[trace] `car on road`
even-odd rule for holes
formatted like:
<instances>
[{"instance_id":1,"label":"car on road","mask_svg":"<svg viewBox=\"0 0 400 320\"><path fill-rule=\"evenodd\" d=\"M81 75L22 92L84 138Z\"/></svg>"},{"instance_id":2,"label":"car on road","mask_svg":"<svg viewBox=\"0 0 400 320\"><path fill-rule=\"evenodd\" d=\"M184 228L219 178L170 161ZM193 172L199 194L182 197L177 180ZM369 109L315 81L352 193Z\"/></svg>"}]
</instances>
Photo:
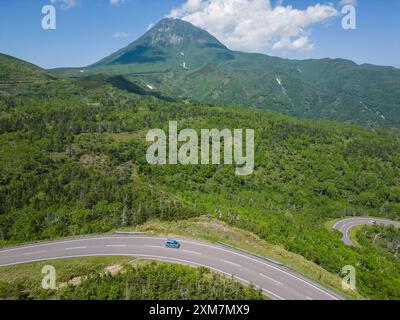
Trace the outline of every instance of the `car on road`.
<instances>
[{"instance_id":1,"label":"car on road","mask_svg":"<svg viewBox=\"0 0 400 320\"><path fill-rule=\"evenodd\" d=\"M178 249L180 248L180 244L179 241L170 239L169 239L165 242L165 246L168 248L173 248Z\"/></svg>"},{"instance_id":2,"label":"car on road","mask_svg":"<svg viewBox=\"0 0 400 320\"><path fill-rule=\"evenodd\" d=\"M369 223L375 225L378 223L374 220L369 220Z\"/></svg>"}]
</instances>

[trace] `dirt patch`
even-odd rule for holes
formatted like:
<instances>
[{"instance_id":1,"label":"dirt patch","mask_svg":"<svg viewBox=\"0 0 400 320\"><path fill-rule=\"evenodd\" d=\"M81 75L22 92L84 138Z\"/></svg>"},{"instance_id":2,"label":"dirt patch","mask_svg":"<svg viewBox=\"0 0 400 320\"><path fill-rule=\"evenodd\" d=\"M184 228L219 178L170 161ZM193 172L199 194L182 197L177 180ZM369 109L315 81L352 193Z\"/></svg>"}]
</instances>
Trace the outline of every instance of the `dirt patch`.
<instances>
[{"instance_id":1,"label":"dirt patch","mask_svg":"<svg viewBox=\"0 0 400 320\"><path fill-rule=\"evenodd\" d=\"M116 265L112 265L105 268L105 272L110 273L113 275L119 273L123 268L123 266L119 264L114 264Z\"/></svg>"},{"instance_id":2,"label":"dirt patch","mask_svg":"<svg viewBox=\"0 0 400 320\"><path fill-rule=\"evenodd\" d=\"M70 280L67 282L61 283L58 285L58 289L66 288L67 287L71 285L74 286L80 285L82 281L82 277L74 277L74 278Z\"/></svg>"},{"instance_id":3,"label":"dirt patch","mask_svg":"<svg viewBox=\"0 0 400 320\"><path fill-rule=\"evenodd\" d=\"M110 171L109 160L107 156L105 155L94 155L84 154L80 159L80 163L86 168L90 168L101 171L106 172Z\"/></svg>"}]
</instances>

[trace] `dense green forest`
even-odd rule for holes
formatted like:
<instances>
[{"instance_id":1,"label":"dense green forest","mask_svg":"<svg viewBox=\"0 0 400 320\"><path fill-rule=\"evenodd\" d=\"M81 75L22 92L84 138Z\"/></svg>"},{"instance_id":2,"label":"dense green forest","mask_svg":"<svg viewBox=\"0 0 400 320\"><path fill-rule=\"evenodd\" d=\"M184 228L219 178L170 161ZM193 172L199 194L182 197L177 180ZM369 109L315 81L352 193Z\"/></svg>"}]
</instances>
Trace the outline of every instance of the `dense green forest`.
<instances>
[{"instance_id":1,"label":"dense green forest","mask_svg":"<svg viewBox=\"0 0 400 320\"><path fill-rule=\"evenodd\" d=\"M356 237L358 243L363 246L370 248L370 250L378 250L380 253L394 255L398 259L400 259L400 231L393 226L389 227L375 226L365 226L357 232Z\"/></svg>"},{"instance_id":2,"label":"dense green forest","mask_svg":"<svg viewBox=\"0 0 400 320\"><path fill-rule=\"evenodd\" d=\"M326 222L340 217L358 215L380 216L395 219L400 219L400 138L398 130L364 128L325 121L300 120L272 112L234 107L216 106L167 101L148 96L142 96L118 89L100 79L93 78L89 81L66 79L47 79L42 82L1 87L0 102L0 241L3 245L70 235L103 232L126 226L137 226L150 219L175 220L206 214L215 216L233 225L253 232L271 243L283 245L286 249L300 254L335 274L339 274L343 266L351 264L357 268L357 289L367 298L400 299L400 262L367 247L350 248L341 243L340 235L326 228ZM256 167L253 175L245 177L235 176L235 166L189 166L177 165L151 166L147 164L145 135L149 129L160 128L167 129L169 120L177 120L180 128L244 128L254 129L256 134ZM107 286L108 278L96 279Z\"/></svg>"},{"instance_id":3,"label":"dense green forest","mask_svg":"<svg viewBox=\"0 0 400 320\"><path fill-rule=\"evenodd\" d=\"M100 259L87 259L83 261L68 261L66 266L58 266L62 279L67 280L55 290L45 290L40 287L41 278L33 276L32 278L17 276L12 282L7 279L0 279L0 299L17 300L51 299L66 300L260 300L266 298L259 290L252 286L245 286L234 280L216 274L205 268L195 268L167 263L145 262L134 265L127 264L117 273L104 272L104 258ZM20 272L31 272L36 271L35 275L40 275L41 264L25 266ZM70 277L75 274L75 279Z\"/></svg>"}]
</instances>

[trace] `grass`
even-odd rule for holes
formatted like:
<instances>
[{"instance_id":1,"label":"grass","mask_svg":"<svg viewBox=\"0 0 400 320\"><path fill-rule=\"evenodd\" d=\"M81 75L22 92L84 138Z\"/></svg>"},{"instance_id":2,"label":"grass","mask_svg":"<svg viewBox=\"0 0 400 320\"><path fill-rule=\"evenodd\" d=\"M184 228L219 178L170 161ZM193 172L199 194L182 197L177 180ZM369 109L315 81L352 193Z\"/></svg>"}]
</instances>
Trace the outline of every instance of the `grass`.
<instances>
[{"instance_id":1,"label":"grass","mask_svg":"<svg viewBox=\"0 0 400 320\"><path fill-rule=\"evenodd\" d=\"M349 237L354 246L357 246L355 247L361 246L357 239L357 233L365 226L361 225L360 226L356 226L350 229L349 232Z\"/></svg>"},{"instance_id":2,"label":"grass","mask_svg":"<svg viewBox=\"0 0 400 320\"><path fill-rule=\"evenodd\" d=\"M329 230L333 230L333 226L334 226L336 222L340 221L342 219L335 219L333 220L329 220L324 223L324 227Z\"/></svg>"}]
</instances>

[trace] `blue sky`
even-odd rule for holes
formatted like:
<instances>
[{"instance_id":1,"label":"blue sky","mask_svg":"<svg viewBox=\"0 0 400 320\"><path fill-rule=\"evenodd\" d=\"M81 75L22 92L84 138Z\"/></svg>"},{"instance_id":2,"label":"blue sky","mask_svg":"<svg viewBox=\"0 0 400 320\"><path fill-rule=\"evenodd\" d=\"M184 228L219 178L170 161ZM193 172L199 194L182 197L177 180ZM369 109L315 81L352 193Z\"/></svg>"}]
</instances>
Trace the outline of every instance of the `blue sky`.
<instances>
[{"instance_id":1,"label":"blue sky","mask_svg":"<svg viewBox=\"0 0 400 320\"><path fill-rule=\"evenodd\" d=\"M262 9L257 11L259 15L249 30L242 28L240 17L215 22L211 5L207 6L200 0L190 0L190 6L181 7L187 0L38 0L2 0L0 4L0 52L21 58L46 68L86 66L99 60L133 41L145 32L150 24L155 23L170 13L173 8L181 8L178 16L206 28L230 47L239 48L244 51L261 51L267 54L300 59L329 57L350 59L360 63L368 63L400 67L400 0L358 0L356 7L357 19L357 30L344 30L341 26L341 14L321 19L317 22L312 23L320 13L315 13L314 17L306 15L307 8L319 4L329 7L329 2L314 0L287 0L279 1L283 17L278 21L266 15L264 22ZM41 27L42 7L54 1L57 11L57 29L44 31ZM236 25L240 27L242 34L233 33L227 34L224 23L232 29ZM215 4L229 5L239 0L209 0ZM266 9L265 14L276 13L277 1L271 0L271 8ZM303 18L304 22L298 24L291 18L293 14ZM331 0L335 9L340 10L339 0ZM254 16L250 9L242 10L243 15ZM255 0L261 5L270 0ZM293 44L304 42L299 49ZM275 24L280 24L280 28L275 28Z\"/></svg>"}]
</instances>

